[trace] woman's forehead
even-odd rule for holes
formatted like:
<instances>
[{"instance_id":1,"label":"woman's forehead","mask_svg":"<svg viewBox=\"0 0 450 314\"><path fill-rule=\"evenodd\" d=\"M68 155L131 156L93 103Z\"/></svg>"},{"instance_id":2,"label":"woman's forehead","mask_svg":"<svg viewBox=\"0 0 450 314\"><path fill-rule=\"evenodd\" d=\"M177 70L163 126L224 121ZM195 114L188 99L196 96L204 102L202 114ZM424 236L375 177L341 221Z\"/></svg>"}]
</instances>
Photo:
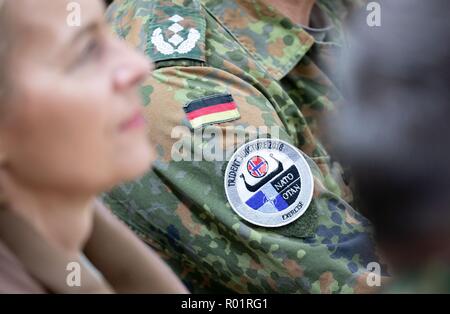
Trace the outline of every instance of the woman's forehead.
<instances>
[{"instance_id":1,"label":"woman's forehead","mask_svg":"<svg viewBox=\"0 0 450 314\"><path fill-rule=\"evenodd\" d=\"M79 0L75 1L67 0L4 0L8 11L8 15L12 15L13 21L17 21L19 27L27 28L25 30L61 30L65 31L69 28L77 28L69 23L70 16L74 14L79 14L81 24L81 28L86 21L102 17L103 11L102 2L97 0ZM74 7L72 4L76 4Z\"/></svg>"},{"instance_id":2,"label":"woman's forehead","mask_svg":"<svg viewBox=\"0 0 450 314\"><path fill-rule=\"evenodd\" d=\"M35 52L38 47L45 47L45 50L57 49L51 44L70 44L70 38L94 21L98 21L103 18L103 3L98 0L77 0L76 2L68 0L6 0L4 9L7 10L9 32L12 37L17 39L21 38L25 40L16 40L16 48L23 50L25 47L30 49ZM74 25L70 23L73 14L79 14L80 25ZM74 9L73 3L79 4Z\"/></svg>"}]
</instances>

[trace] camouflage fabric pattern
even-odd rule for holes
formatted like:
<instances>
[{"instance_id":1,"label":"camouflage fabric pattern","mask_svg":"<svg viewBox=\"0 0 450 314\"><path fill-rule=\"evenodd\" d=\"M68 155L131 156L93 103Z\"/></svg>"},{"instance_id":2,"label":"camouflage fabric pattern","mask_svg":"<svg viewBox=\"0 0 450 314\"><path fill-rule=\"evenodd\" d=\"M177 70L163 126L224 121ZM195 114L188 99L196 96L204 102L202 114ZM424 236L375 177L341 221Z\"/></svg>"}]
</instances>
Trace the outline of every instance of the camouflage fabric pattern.
<instances>
[{"instance_id":1,"label":"camouflage fabric pattern","mask_svg":"<svg viewBox=\"0 0 450 314\"><path fill-rule=\"evenodd\" d=\"M176 1L123 0L114 2L107 13L115 32L136 47L152 56L151 37L156 24L176 13L181 16L188 7L188 23L204 34L204 43L199 43L195 54L185 54L183 58L164 58L155 63L156 69L143 85L142 89L149 125L149 139L157 145L158 157L153 170L139 180L119 186L105 196L105 200L116 214L150 245L158 250L193 292L213 292L232 291L242 293L343 293L366 292L372 289L366 285L366 264L377 260L368 221L350 206L351 194L344 183L340 166L331 159L321 141L319 120L335 109L341 98L332 81L316 63L318 50L314 37L260 0L246 1ZM193 161L172 161L171 151L177 139L172 138L173 127L189 125L182 107L187 103L202 97L230 92L237 104L241 115L239 120L215 125L220 132L228 135L232 131L250 126L279 127L279 138L294 145L304 153L313 173L315 184L313 201L304 215L294 223L280 228L262 228L246 223L235 214L226 200L223 181L226 161L208 161L201 157ZM324 12L345 8L344 1L319 2ZM191 142L191 150L209 145L209 140ZM226 151L233 153L241 143L234 142ZM330 45L341 46L340 37ZM193 25L199 19L204 22Z\"/></svg>"}]
</instances>

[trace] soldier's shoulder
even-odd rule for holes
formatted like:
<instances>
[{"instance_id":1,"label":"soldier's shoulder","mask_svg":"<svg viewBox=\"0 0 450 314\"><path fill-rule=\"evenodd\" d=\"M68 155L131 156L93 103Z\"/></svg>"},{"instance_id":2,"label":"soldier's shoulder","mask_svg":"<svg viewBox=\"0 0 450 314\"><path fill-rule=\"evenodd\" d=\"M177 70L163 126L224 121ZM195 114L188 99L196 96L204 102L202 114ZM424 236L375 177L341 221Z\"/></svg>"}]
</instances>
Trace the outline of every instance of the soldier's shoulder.
<instances>
[{"instance_id":1,"label":"soldier's shoulder","mask_svg":"<svg viewBox=\"0 0 450 314\"><path fill-rule=\"evenodd\" d=\"M143 16L147 13L151 12L156 2L159 2L155 0L114 0L107 8L106 13L106 17L108 21L112 24L119 23L124 23L131 22L136 16L138 12Z\"/></svg>"},{"instance_id":2,"label":"soldier's shoulder","mask_svg":"<svg viewBox=\"0 0 450 314\"><path fill-rule=\"evenodd\" d=\"M113 29L118 35L143 51L155 62L160 62L171 61L171 64L178 64L173 60L193 60L201 62L205 62L205 34L206 22L202 10L201 4L199 0L187 0L183 1L175 0L122 0L116 2L108 8L107 15L108 19L112 25Z\"/></svg>"}]
</instances>

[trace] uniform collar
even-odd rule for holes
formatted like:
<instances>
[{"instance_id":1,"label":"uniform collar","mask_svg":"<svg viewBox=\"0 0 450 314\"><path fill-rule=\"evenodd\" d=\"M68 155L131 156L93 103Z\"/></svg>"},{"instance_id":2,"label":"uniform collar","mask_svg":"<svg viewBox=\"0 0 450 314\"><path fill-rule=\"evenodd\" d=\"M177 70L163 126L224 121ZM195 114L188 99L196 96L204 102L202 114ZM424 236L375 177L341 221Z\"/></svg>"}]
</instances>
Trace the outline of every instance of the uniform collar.
<instances>
[{"instance_id":1,"label":"uniform collar","mask_svg":"<svg viewBox=\"0 0 450 314\"><path fill-rule=\"evenodd\" d=\"M7 209L0 209L0 237L2 241L22 264L30 275L49 291L56 293L112 293L111 287L101 278L93 267L87 263L85 259L80 256L70 256L65 252L49 243L30 225ZM70 272L67 270L68 264L74 262L80 264L81 283L81 287L69 287L66 280Z\"/></svg>"},{"instance_id":2,"label":"uniform collar","mask_svg":"<svg viewBox=\"0 0 450 314\"><path fill-rule=\"evenodd\" d=\"M262 0L233 0L227 1L203 0L204 5L239 41L266 69L275 79L279 80L289 73L299 62L311 48L315 41L313 37L302 27L293 23L274 8L270 7Z\"/></svg>"},{"instance_id":3,"label":"uniform collar","mask_svg":"<svg viewBox=\"0 0 450 314\"><path fill-rule=\"evenodd\" d=\"M326 14L325 14L324 10L320 8L319 3L316 3L313 8L310 19L310 26L301 25L302 28L315 38L315 41L321 43L327 41L335 39L326 37L330 37L329 34L336 30L330 17Z\"/></svg>"}]
</instances>

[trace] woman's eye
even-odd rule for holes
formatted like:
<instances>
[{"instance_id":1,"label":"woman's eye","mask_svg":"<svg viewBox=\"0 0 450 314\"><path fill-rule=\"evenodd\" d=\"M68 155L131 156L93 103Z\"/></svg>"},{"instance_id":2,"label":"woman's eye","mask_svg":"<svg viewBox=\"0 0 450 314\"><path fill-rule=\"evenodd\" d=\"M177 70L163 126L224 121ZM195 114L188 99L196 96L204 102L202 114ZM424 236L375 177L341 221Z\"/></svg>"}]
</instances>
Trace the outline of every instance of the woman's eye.
<instances>
[{"instance_id":1,"label":"woman's eye","mask_svg":"<svg viewBox=\"0 0 450 314\"><path fill-rule=\"evenodd\" d=\"M95 61L102 56L101 55L102 44L100 40L96 38L94 38L90 40L89 41L82 50L78 57L76 63L75 61L74 67L82 66L86 64L91 61Z\"/></svg>"},{"instance_id":2,"label":"woman's eye","mask_svg":"<svg viewBox=\"0 0 450 314\"><path fill-rule=\"evenodd\" d=\"M96 39L94 39L90 41L84 50L82 54L82 59L90 58L91 57L95 57L100 48L100 44L98 40ZM86 61L84 60L83 60L81 61Z\"/></svg>"},{"instance_id":3,"label":"woman's eye","mask_svg":"<svg viewBox=\"0 0 450 314\"><path fill-rule=\"evenodd\" d=\"M103 52L104 48L104 42L101 36L92 36L83 46L79 51L75 60L71 64L68 68L69 71L75 70L88 64L91 62L99 62L102 57Z\"/></svg>"}]
</instances>

